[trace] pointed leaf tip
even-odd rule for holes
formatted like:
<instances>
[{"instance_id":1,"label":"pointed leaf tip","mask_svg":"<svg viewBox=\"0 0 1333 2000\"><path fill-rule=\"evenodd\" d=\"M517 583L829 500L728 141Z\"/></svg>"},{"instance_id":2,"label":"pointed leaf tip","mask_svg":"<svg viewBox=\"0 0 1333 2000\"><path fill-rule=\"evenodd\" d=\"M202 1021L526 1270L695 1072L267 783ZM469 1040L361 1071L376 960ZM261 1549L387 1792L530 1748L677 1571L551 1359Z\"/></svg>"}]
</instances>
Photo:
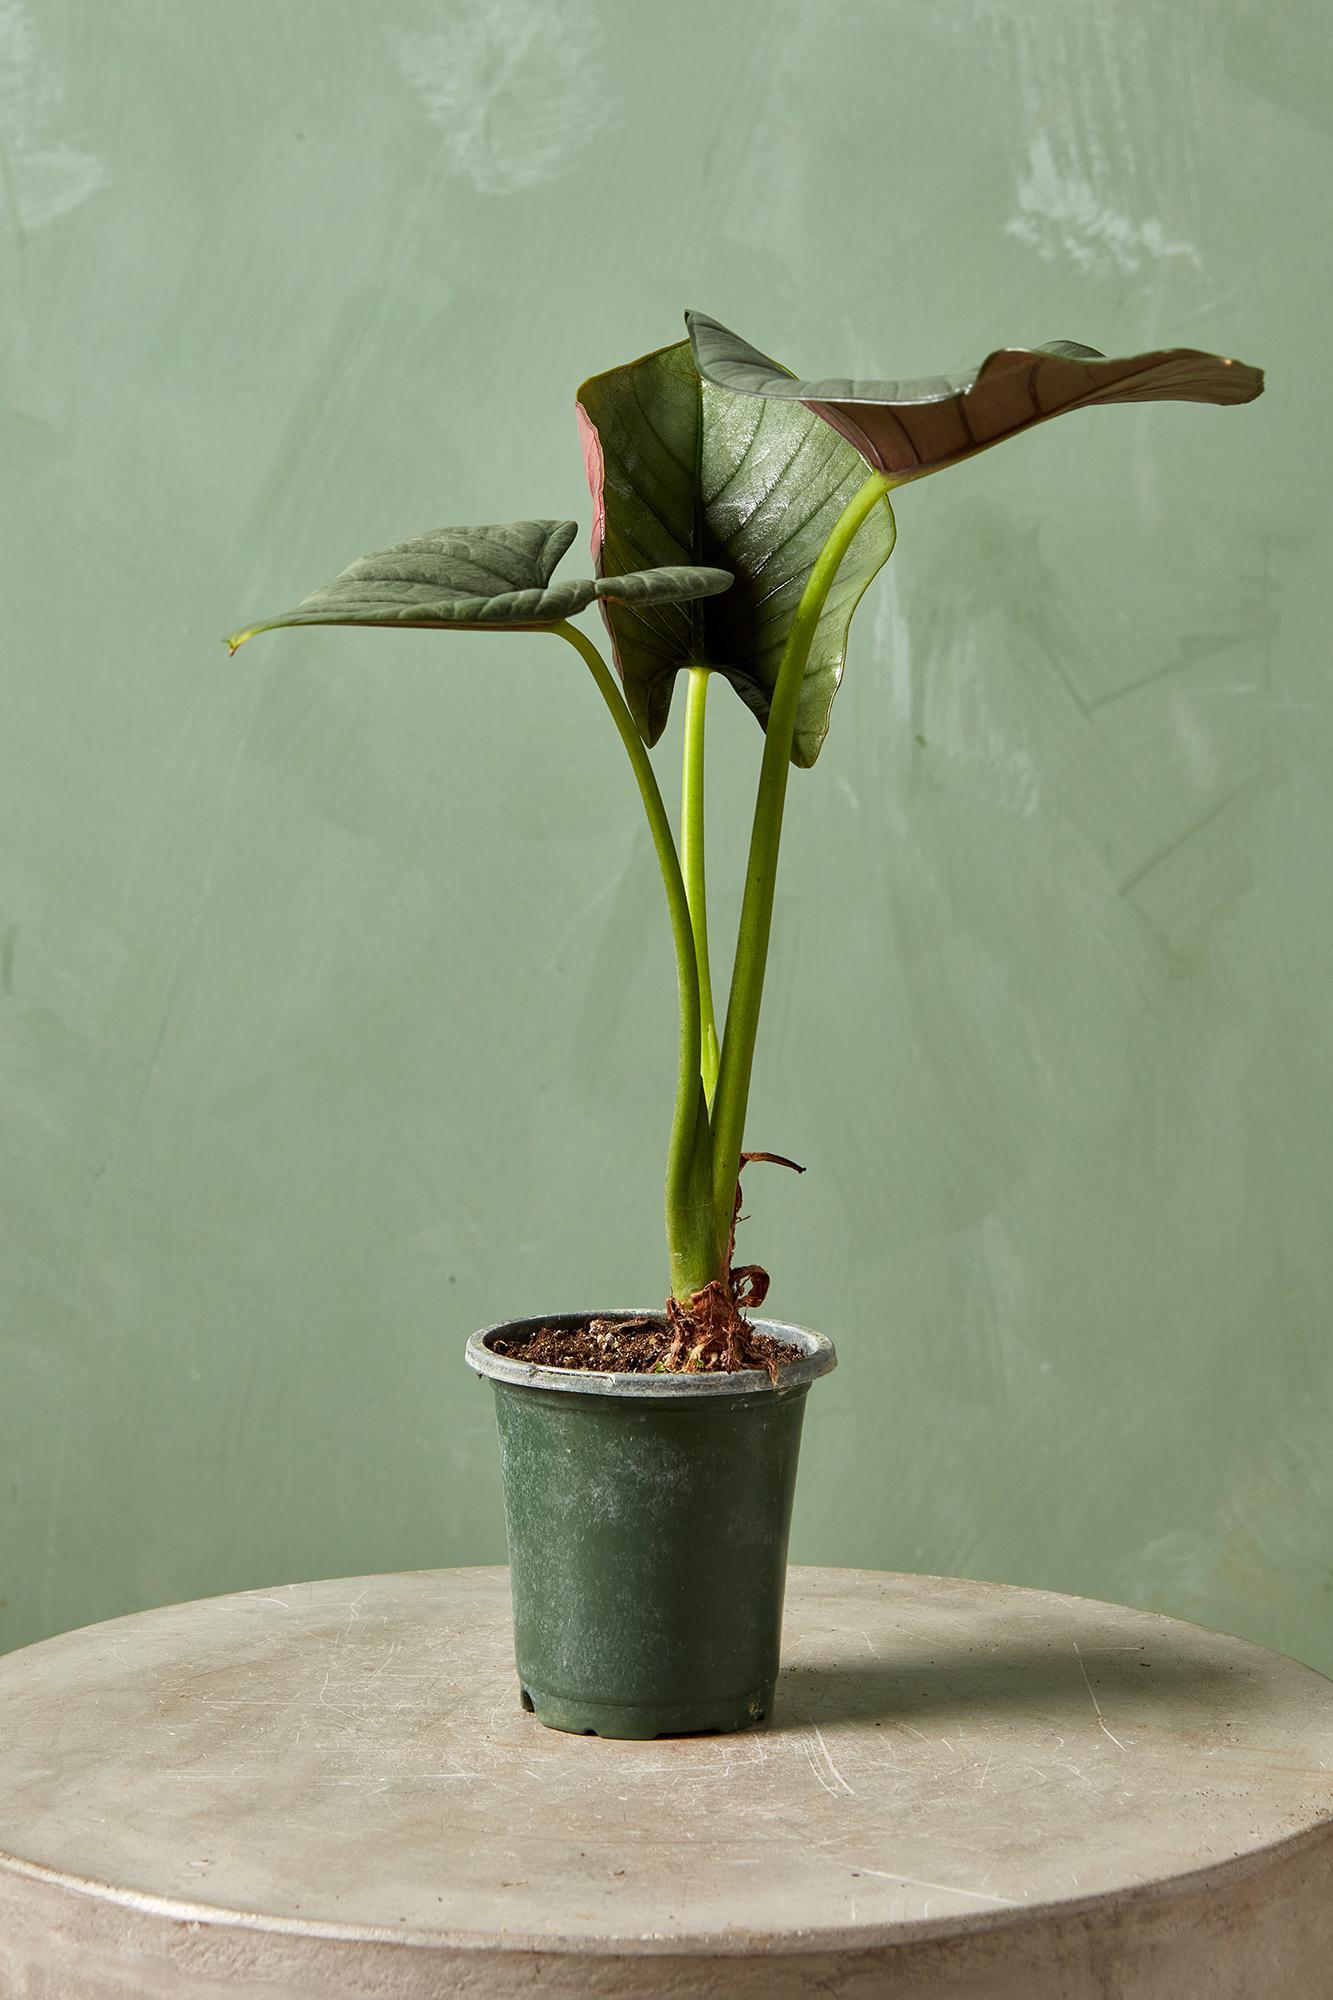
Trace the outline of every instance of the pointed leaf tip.
<instances>
[{"instance_id":1,"label":"pointed leaf tip","mask_svg":"<svg viewBox=\"0 0 1333 2000\"><path fill-rule=\"evenodd\" d=\"M592 587L597 598L625 603L683 603L718 595L730 588L735 580L731 571L709 566L691 565L662 565L647 569L597 578Z\"/></svg>"}]
</instances>

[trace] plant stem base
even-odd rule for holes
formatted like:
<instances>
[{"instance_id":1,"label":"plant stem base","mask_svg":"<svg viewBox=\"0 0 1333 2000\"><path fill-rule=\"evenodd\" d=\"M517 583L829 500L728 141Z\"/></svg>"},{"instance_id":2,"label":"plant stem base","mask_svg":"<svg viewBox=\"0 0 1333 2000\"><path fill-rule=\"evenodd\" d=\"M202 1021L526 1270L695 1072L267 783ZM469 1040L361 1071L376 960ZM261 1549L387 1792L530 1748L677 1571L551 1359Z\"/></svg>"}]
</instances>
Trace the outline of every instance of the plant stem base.
<instances>
[{"instance_id":1,"label":"plant stem base","mask_svg":"<svg viewBox=\"0 0 1333 2000\"><path fill-rule=\"evenodd\" d=\"M658 1737L732 1732L761 1724L772 1710L775 1683L769 1682L747 1694L692 1703L629 1704L565 1697L520 1684L521 1706L549 1728L568 1733L629 1740L646 1740Z\"/></svg>"}]
</instances>

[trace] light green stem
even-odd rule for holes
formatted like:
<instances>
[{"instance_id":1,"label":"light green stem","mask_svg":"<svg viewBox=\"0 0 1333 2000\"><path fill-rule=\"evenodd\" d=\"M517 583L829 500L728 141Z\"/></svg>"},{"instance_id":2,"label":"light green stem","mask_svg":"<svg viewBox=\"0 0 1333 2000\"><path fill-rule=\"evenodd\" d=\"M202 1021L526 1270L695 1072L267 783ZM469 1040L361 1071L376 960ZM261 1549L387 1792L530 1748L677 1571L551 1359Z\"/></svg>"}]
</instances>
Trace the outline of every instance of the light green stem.
<instances>
[{"instance_id":1,"label":"light green stem","mask_svg":"<svg viewBox=\"0 0 1333 2000\"><path fill-rule=\"evenodd\" d=\"M712 1119L714 1216L717 1234L725 1243L731 1229L769 940L787 780L803 678L813 638L839 566L862 523L890 489L890 476L876 473L866 480L840 515L810 573L787 640L771 699L754 814L746 879Z\"/></svg>"},{"instance_id":2,"label":"light green stem","mask_svg":"<svg viewBox=\"0 0 1333 2000\"><path fill-rule=\"evenodd\" d=\"M713 1216L711 1134L701 1071L700 989L690 906L671 828L651 761L614 675L591 640L569 622L546 627L571 643L587 663L626 748L643 802L666 893L676 955L679 1010L679 1068L666 1174L666 1224L673 1294L683 1300L718 1276L728 1236L718 1237Z\"/></svg>"},{"instance_id":3,"label":"light green stem","mask_svg":"<svg viewBox=\"0 0 1333 2000\"><path fill-rule=\"evenodd\" d=\"M690 913L699 985L701 1037L701 1073L706 1099L711 1109L717 1080L719 1053L711 985L708 940L705 845L705 706L711 670L698 666L688 668L685 712L681 823L681 864Z\"/></svg>"}]
</instances>

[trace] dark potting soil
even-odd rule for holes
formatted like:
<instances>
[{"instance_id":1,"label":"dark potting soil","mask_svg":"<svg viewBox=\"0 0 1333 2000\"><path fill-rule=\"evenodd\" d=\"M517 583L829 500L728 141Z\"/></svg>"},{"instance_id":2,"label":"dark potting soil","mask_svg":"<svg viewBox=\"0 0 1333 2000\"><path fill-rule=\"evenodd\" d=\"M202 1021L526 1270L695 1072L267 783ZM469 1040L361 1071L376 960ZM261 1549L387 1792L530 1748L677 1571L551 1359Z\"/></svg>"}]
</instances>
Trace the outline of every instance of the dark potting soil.
<instances>
[{"instance_id":1,"label":"dark potting soil","mask_svg":"<svg viewBox=\"0 0 1333 2000\"><path fill-rule=\"evenodd\" d=\"M574 1329L545 1327L518 1340L494 1339L489 1344L493 1352L547 1367L631 1373L654 1373L668 1358L674 1335L663 1319L637 1318L628 1320L594 1319ZM745 1361L744 1369L772 1370L801 1358L801 1350L745 1326L746 1346L753 1358Z\"/></svg>"}]
</instances>

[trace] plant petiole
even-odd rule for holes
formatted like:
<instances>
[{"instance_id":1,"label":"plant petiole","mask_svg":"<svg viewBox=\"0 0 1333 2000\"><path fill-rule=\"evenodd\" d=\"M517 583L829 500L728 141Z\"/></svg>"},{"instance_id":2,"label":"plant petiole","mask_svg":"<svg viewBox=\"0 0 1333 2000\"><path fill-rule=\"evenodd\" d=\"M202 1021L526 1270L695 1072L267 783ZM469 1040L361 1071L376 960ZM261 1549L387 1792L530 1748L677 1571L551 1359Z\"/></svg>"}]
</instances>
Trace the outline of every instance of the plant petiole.
<instances>
[{"instance_id":1,"label":"plant petiole","mask_svg":"<svg viewBox=\"0 0 1333 2000\"><path fill-rule=\"evenodd\" d=\"M690 913L699 985L701 1037L701 1075L707 1102L711 1110L717 1079L719 1057L709 963L705 849L705 710L711 670L694 664L687 669L682 785L681 832L681 864Z\"/></svg>"},{"instance_id":2,"label":"plant petiole","mask_svg":"<svg viewBox=\"0 0 1333 2000\"><path fill-rule=\"evenodd\" d=\"M754 814L744 893L712 1117L715 1227L724 1241L733 1216L771 924L786 789L804 672L815 633L840 565L864 521L881 500L887 508L892 476L876 472L861 485L837 520L811 570L790 629L771 698Z\"/></svg>"},{"instance_id":3,"label":"plant petiole","mask_svg":"<svg viewBox=\"0 0 1333 2000\"><path fill-rule=\"evenodd\" d=\"M553 632L573 645L587 664L620 733L638 784L664 885L676 956L679 1015L679 1056L677 1086L668 1154L665 1198L667 1235L674 1297L685 1301L719 1275L728 1234L717 1234L712 1203L712 1151L709 1109L703 1087L700 985L691 910L675 842L653 766L615 676L592 641L568 620L535 629Z\"/></svg>"}]
</instances>

